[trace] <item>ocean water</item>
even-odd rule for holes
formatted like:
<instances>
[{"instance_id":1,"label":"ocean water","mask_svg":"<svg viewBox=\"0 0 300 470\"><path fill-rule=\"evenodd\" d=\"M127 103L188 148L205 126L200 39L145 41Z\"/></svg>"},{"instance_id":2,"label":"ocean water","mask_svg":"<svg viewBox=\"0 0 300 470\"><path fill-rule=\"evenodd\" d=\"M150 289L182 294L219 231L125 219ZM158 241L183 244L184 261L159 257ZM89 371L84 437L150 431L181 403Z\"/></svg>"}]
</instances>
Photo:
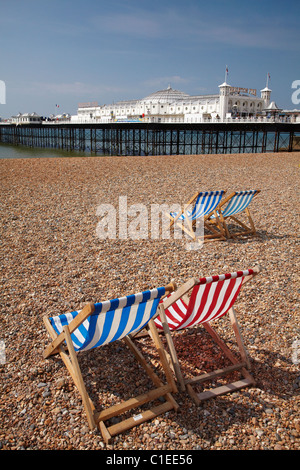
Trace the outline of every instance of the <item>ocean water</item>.
<instances>
[{"instance_id":1,"label":"ocean water","mask_svg":"<svg viewBox=\"0 0 300 470\"><path fill-rule=\"evenodd\" d=\"M25 146L18 145L18 146L8 144L4 144L0 143L0 159L7 159L30 158L65 158L87 156L84 152L74 151L68 151L59 149L45 148L33 148Z\"/></svg>"}]
</instances>

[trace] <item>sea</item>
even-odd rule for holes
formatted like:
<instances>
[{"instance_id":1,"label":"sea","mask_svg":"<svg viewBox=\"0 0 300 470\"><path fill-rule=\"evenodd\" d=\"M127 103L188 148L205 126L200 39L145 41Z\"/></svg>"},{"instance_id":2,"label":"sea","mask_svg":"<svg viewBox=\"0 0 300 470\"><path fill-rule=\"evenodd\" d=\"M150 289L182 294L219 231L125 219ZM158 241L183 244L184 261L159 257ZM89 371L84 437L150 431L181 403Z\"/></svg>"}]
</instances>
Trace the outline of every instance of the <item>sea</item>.
<instances>
[{"instance_id":1,"label":"sea","mask_svg":"<svg viewBox=\"0 0 300 470\"><path fill-rule=\"evenodd\" d=\"M60 149L46 148L35 148L24 146L19 145L17 146L9 144L4 144L0 143L0 159L15 159L38 158L62 158L79 157L91 155L83 152L75 151L69 151Z\"/></svg>"}]
</instances>

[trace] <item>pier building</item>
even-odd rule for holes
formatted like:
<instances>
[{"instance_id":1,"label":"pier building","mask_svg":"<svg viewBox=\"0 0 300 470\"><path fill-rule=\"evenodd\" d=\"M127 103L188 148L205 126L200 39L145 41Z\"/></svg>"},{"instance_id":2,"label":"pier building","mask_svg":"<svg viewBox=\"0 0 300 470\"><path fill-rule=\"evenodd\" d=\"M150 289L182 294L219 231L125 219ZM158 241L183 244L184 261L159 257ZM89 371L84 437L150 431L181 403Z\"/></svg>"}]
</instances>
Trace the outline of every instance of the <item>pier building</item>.
<instances>
[{"instance_id":1,"label":"pier building","mask_svg":"<svg viewBox=\"0 0 300 470\"><path fill-rule=\"evenodd\" d=\"M122 101L107 105L100 105L96 102L88 103L79 103L77 115L71 116L71 122L78 123L93 122L97 123L124 122L132 122L137 121L157 123L198 123L210 121L218 121L223 122L232 118L254 118L268 114L268 108L271 102L271 89L267 86L261 90L259 97L256 89L234 87L228 84L225 77L225 82L218 86L219 92L215 94L193 96L181 91L173 89L170 85L165 89L153 93L142 99Z\"/></svg>"},{"instance_id":2,"label":"pier building","mask_svg":"<svg viewBox=\"0 0 300 470\"><path fill-rule=\"evenodd\" d=\"M43 118L36 113L34 112L32 113L19 113L15 116L12 116L11 118L11 122L17 124L34 124L41 123Z\"/></svg>"}]
</instances>

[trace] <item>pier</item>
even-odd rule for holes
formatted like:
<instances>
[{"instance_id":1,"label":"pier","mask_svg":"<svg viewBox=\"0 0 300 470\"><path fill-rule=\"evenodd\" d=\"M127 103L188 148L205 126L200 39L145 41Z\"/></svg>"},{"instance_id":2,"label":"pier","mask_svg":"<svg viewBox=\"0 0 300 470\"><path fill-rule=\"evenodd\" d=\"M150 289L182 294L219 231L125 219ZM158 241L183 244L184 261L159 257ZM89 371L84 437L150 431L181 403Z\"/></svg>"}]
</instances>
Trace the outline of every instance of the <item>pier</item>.
<instances>
[{"instance_id":1,"label":"pier","mask_svg":"<svg viewBox=\"0 0 300 470\"><path fill-rule=\"evenodd\" d=\"M279 122L257 123L190 123L145 123L141 122L105 123L97 124L92 123L80 124L43 122L38 124L23 124L19 125L0 123L0 143L33 147L52 148L82 152L86 154L123 156L128 155L178 155L246 153L287 152L300 151L300 123L283 123Z\"/></svg>"}]
</instances>

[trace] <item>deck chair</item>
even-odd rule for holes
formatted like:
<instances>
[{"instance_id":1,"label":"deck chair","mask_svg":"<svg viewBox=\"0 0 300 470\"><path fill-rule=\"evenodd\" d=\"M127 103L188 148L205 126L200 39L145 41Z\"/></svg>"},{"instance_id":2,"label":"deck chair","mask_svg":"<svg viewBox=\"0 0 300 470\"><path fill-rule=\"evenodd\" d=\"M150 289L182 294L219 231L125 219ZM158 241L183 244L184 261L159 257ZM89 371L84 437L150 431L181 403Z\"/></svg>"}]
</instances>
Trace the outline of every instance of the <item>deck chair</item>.
<instances>
[{"instance_id":1,"label":"deck chair","mask_svg":"<svg viewBox=\"0 0 300 470\"><path fill-rule=\"evenodd\" d=\"M254 197L256 197L260 190L250 190L248 191L236 191L232 193L220 203L216 211L219 217L220 218L215 218L215 214L211 215L210 222L214 221L219 229L221 220L227 238L234 238L238 236L249 235L256 235L256 230L248 207ZM240 230L235 232L229 231L228 224L229 221L233 221ZM243 221L236 217L236 215L245 213L250 226L246 225Z\"/></svg>"},{"instance_id":2,"label":"deck chair","mask_svg":"<svg viewBox=\"0 0 300 470\"><path fill-rule=\"evenodd\" d=\"M204 400L238 390L254 384L254 380L250 373L250 362L241 335L235 311L233 306L243 285L259 272L259 268L227 274L197 279L192 278L184 284L175 292L161 301L159 308L159 315L154 321L158 329L163 331L167 341L168 347L173 365L173 369L181 390L186 390L198 405ZM230 366L208 372L192 378L184 378L177 355L171 333L193 327L202 323L202 325L221 349L231 364ZM231 322L241 357L238 359L212 327L210 323L228 313ZM240 380L224 385L216 387L198 394L193 387L223 376L224 381L227 375L237 370L244 377ZM184 334L179 337L184 341Z\"/></svg>"},{"instance_id":3,"label":"deck chair","mask_svg":"<svg viewBox=\"0 0 300 470\"><path fill-rule=\"evenodd\" d=\"M195 231L196 221L203 218L204 230L205 228L211 233L207 234L204 234L204 241L207 240L226 239L223 227L219 220L218 214L216 213L216 209L220 203L222 198L226 191L207 191L205 192L197 192L184 206L182 210L177 213L173 212L166 214L170 220L170 228L174 225L176 225L184 231L195 241L196 237ZM214 213L214 218L213 223L210 222L210 218ZM188 211L188 207L193 205L192 211Z\"/></svg>"},{"instance_id":4,"label":"deck chair","mask_svg":"<svg viewBox=\"0 0 300 470\"><path fill-rule=\"evenodd\" d=\"M44 359L56 353L60 355L80 393L90 429L94 429L98 426L106 443L110 442L112 437L172 409L177 411L178 405L174 399L171 392L176 393L177 388L156 328L153 319L157 312L157 307L161 298L175 288L172 283L165 287L161 287L136 294L96 304L88 304L81 310L48 318L44 315L43 320L52 340L44 351ZM146 393L97 412L89 396L84 383L77 356L78 352L88 351L93 348L106 345L119 339L123 339L139 363L145 370L156 387ZM168 383L163 384L157 375L129 336L147 326L158 353ZM124 419L120 422L108 426L104 423L113 417L118 416L148 403L154 402L158 400L164 400L150 409Z\"/></svg>"}]
</instances>

